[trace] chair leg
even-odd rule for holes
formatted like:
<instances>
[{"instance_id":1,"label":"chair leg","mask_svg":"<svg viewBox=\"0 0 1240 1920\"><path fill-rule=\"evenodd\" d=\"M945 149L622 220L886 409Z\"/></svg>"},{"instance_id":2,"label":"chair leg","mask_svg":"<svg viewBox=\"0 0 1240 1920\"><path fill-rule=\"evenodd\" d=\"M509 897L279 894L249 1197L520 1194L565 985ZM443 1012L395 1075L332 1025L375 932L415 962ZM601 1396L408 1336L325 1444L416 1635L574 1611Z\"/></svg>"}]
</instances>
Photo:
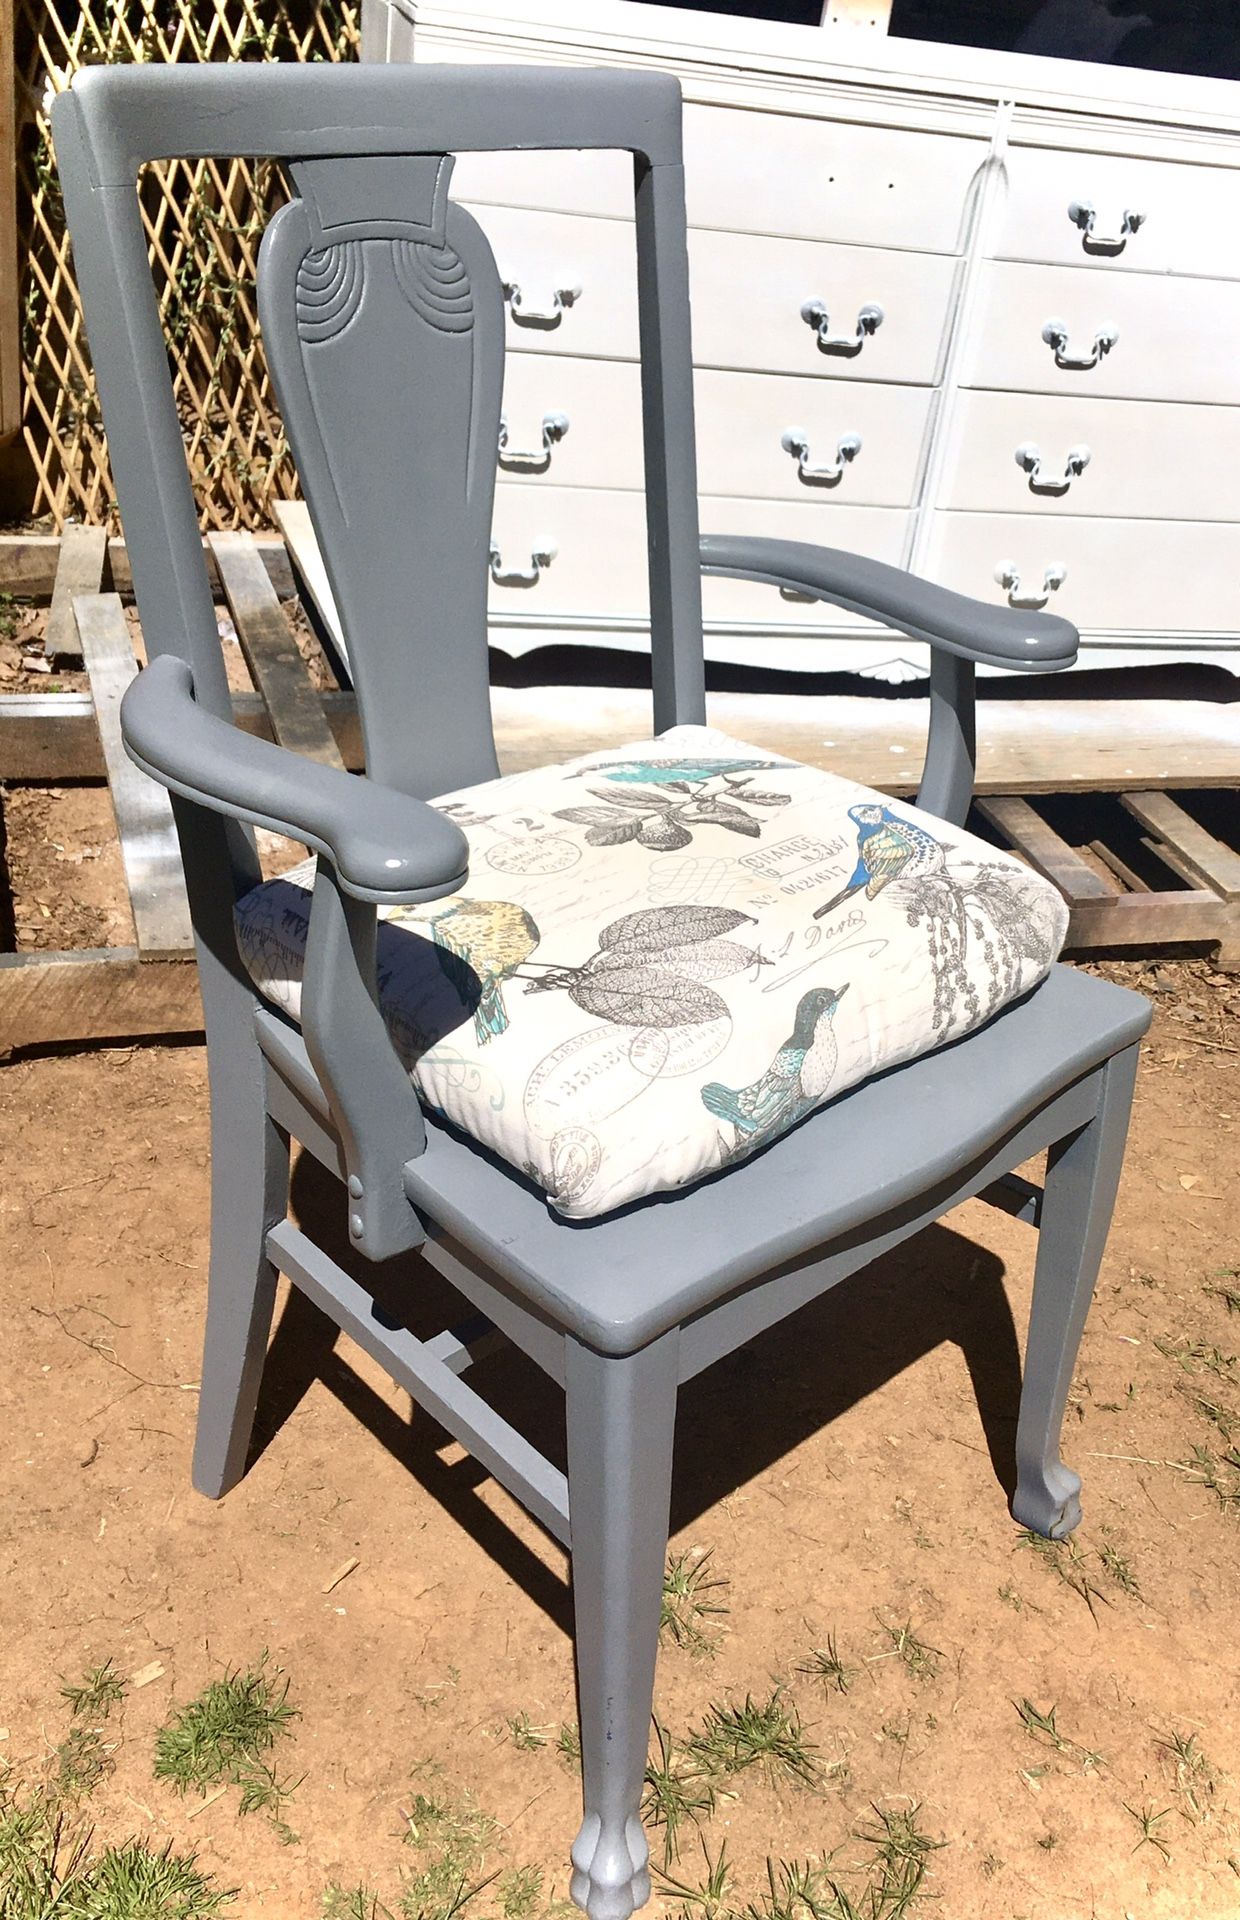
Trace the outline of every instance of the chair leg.
<instances>
[{"instance_id":1,"label":"chair leg","mask_svg":"<svg viewBox=\"0 0 1240 1920\"><path fill-rule=\"evenodd\" d=\"M258 1392L274 1308L277 1272L265 1255L266 1234L288 1211L289 1139L265 1111L260 1061L255 1084L228 1088L229 1098L213 1097L211 1242L206 1325L192 1478L196 1490L214 1499L228 1492L245 1473Z\"/></svg>"},{"instance_id":2,"label":"chair leg","mask_svg":"<svg viewBox=\"0 0 1240 1920\"><path fill-rule=\"evenodd\" d=\"M1091 1123L1051 1147L1045 1187L1016 1444L1017 1482L1011 1510L1016 1521L1045 1537L1060 1539L1072 1532L1081 1519L1080 1476L1062 1463L1059 1450L1066 1399L1111 1219L1124 1153L1139 1050L1135 1045L1110 1060L1100 1071L1101 1089L1098 1111Z\"/></svg>"},{"instance_id":3,"label":"chair leg","mask_svg":"<svg viewBox=\"0 0 1240 1920\"><path fill-rule=\"evenodd\" d=\"M569 1498L583 1781L584 1820L572 1851L571 1897L595 1920L623 1920L650 1897L649 1852L640 1817L652 1703L667 1539L678 1372L678 1332L672 1331L636 1354L620 1358L603 1356L569 1338L566 1377Z\"/></svg>"}]
</instances>

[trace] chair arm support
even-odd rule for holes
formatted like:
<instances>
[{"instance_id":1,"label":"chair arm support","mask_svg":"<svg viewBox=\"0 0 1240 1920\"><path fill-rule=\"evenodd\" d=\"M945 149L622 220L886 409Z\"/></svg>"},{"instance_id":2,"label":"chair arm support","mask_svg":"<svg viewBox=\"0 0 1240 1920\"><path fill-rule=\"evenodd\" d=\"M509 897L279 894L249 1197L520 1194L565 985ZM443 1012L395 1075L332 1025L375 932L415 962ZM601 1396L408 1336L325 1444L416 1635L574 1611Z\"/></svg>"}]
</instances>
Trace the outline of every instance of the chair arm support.
<instances>
[{"instance_id":1,"label":"chair arm support","mask_svg":"<svg viewBox=\"0 0 1240 1920\"><path fill-rule=\"evenodd\" d=\"M345 891L356 899L382 904L402 904L440 897L461 888L468 875L468 842L457 825L420 800L335 767L323 765L240 730L195 703L191 668L178 657L167 653L154 659L127 689L120 711L126 750L137 765L172 792L212 810L285 834L329 858Z\"/></svg>"},{"instance_id":2,"label":"chair arm support","mask_svg":"<svg viewBox=\"0 0 1240 1920\"><path fill-rule=\"evenodd\" d=\"M892 566L840 550L800 542L727 535L707 535L700 540L701 560L704 571L764 581L816 596L842 608L885 623L917 639L976 663L1034 672L1058 671L1075 660L1080 639L1075 627L1058 616L994 606L957 593Z\"/></svg>"}]
</instances>

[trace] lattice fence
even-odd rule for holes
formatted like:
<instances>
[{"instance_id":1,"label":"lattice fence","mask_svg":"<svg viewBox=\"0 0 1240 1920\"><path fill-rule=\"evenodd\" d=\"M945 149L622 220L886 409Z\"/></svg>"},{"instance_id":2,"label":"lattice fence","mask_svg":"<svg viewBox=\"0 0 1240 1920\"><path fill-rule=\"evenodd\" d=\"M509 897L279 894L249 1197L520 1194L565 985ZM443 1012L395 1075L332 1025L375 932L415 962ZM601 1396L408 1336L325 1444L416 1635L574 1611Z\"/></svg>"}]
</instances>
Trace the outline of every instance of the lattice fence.
<instances>
[{"instance_id":1,"label":"lattice fence","mask_svg":"<svg viewBox=\"0 0 1240 1920\"><path fill-rule=\"evenodd\" d=\"M18 223L26 248L22 263L23 436L38 478L32 512L51 516L59 529L69 519L115 525L116 511L102 434L101 419L72 268L46 113L47 104L80 65L125 61L332 60L357 57L360 0L16 0L16 47L19 102ZM179 411L205 527L254 526L270 522L270 500L291 493L295 481L263 354L252 291L256 252L264 225L284 197L278 172L267 163L196 161L153 166L143 172L141 195L159 303L165 321Z\"/></svg>"}]
</instances>

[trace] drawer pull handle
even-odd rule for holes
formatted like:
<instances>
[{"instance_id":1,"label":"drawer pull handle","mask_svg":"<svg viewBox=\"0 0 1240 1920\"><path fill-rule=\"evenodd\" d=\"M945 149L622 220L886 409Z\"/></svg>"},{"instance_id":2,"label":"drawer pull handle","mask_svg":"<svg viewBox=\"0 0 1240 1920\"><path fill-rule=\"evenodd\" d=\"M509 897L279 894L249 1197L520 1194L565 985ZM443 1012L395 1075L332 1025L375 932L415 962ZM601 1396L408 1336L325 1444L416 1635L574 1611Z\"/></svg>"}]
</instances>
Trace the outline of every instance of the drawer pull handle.
<instances>
[{"instance_id":1,"label":"drawer pull handle","mask_svg":"<svg viewBox=\"0 0 1240 1920\"><path fill-rule=\"evenodd\" d=\"M510 449L508 442L508 427L506 416L501 413L498 437L498 464L503 469L513 471L544 472L550 467L553 446L567 434L570 424L568 416L562 413L547 413L542 418L542 445L537 449Z\"/></svg>"},{"instance_id":2,"label":"drawer pull handle","mask_svg":"<svg viewBox=\"0 0 1240 1920\"><path fill-rule=\"evenodd\" d=\"M850 334L831 334L829 312L821 299L808 299L800 309L802 319L816 331L819 349L825 353L854 357L861 351L867 338L875 333L882 324L885 316L882 307L874 303L866 303L859 308L854 332Z\"/></svg>"},{"instance_id":3,"label":"drawer pull handle","mask_svg":"<svg viewBox=\"0 0 1240 1920\"><path fill-rule=\"evenodd\" d=\"M1014 609L1027 610L1041 610L1067 578L1067 568L1061 563L1049 563L1044 570L1043 588L1041 592L1020 593L1021 575L1013 561L1001 561L995 569L994 579L1007 593L1008 604Z\"/></svg>"},{"instance_id":4,"label":"drawer pull handle","mask_svg":"<svg viewBox=\"0 0 1240 1920\"><path fill-rule=\"evenodd\" d=\"M1036 443L1024 443L1015 450L1015 462L1028 474L1030 490L1036 494L1059 496L1067 493L1074 479L1079 477L1091 460L1091 451L1088 446L1081 445L1071 448L1066 455L1063 477L1043 476L1042 471L1042 457Z\"/></svg>"},{"instance_id":5,"label":"drawer pull handle","mask_svg":"<svg viewBox=\"0 0 1240 1920\"><path fill-rule=\"evenodd\" d=\"M1073 355L1068 352L1068 327L1062 320L1047 320L1042 330L1041 338L1052 349L1056 366L1063 370L1088 370L1099 364L1101 360L1114 346L1118 339L1118 330L1112 327L1100 328L1096 333L1092 350L1086 355Z\"/></svg>"},{"instance_id":6,"label":"drawer pull handle","mask_svg":"<svg viewBox=\"0 0 1240 1920\"><path fill-rule=\"evenodd\" d=\"M844 435L838 440L834 462L817 466L811 465L809 459L809 438L805 428L793 427L786 430L781 438L781 447L797 460L798 477L808 485L836 486L842 479L846 466L856 458L862 447L861 437L856 432Z\"/></svg>"},{"instance_id":7,"label":"drawer pull handle","mask_svg":"<svg viewBox=\"0 0 1240 1920\"><path fill-rule=\"evenodd\" d=\"M556 546L550 541L543 541L538 548L532 551L528 568L512 568L505 571L499 546L492 540L490 547L489 567L492 580L498 586L528 588L537 584L544 568L550 565L557 552Z\"/></svg>"},{"instance_id":8,"label":"drawer pull handle","mask_svg":"<svg viewBox=\"0 0 1240 1920\"><path fill-rule=\"evenodd\" d=\"M565 313L582 295L582 287L578 284L565 284L553 289L551 308L544 309L527 306L520 282L505 278L502 283L504 297L514 322L520 325L548 329L558 326Z\"/></svg>"},{"instance_id":9,"label":"drawer pull handle","mask_svg":"<svg viewBox=\"0 0 1240 1920\"><path fill-rule=\"evenodd\" d=\"M1096 230L1096 211L1092 203L1085 201L1073 201L1068 208L1068 217L1081 231L1083 249L1086 253L1113 256L1122 252L1128 241L1146 221L1147 215L1140 211L1125 208L1117 235L1101 235Z\"/></svg>"}]
</instances>

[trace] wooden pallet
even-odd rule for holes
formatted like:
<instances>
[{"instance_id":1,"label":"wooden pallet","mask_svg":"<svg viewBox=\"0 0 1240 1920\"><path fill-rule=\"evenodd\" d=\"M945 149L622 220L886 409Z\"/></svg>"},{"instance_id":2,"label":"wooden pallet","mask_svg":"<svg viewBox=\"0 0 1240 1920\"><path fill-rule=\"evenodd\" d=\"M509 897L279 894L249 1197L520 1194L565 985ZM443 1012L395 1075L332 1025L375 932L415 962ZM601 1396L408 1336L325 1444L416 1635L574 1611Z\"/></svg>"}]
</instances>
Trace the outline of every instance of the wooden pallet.
<instances>
[{"instance_id":1,"label":"wooden pallet","mask_svg":"<svg viewBox=\"0 0 1240 1920\"><path fill-rule=\"evenodd\" d=\"M978 788L982 813L1021 855L1062 888L1070 908L1073 949L1145 949L1175 942L1216 943L1220 966L1240 968L1240 855L1210 835L1166 789L1240 786L1240 710L1203 703L990 700L981 708ZM0 955L0 1057L15 1047L199 1030L201 1015L186 899L168 798L125 756L119 730L119 701L137 668L123 605L133 587L123 544L82 528L62 543L45 537L0 537L0 589L51 602L48 652L87 671L89 692L0 696L0 778L10 781L108 780L135 929L132 947ZM212 581L235 626L256 691L232 697L238 725L329 764L360 768L362 745L355 699L347 689L316 692L279 605L301 585L330 641L335 612L325 581L315 578L302 514L285 521L291 554L280 537L213 535L205 550ZM924 750L925 702L721 693L710 698L710 720L735 736L899 795L915 792ZM639 691L548 687L492 690L500 766L514 772L649 735L649 696ZM1169 877L1165 891L1154 887L1100 839L1083 852L1067 842L1025 795L1115 791Z\"/></svg>"}]
</instances>

